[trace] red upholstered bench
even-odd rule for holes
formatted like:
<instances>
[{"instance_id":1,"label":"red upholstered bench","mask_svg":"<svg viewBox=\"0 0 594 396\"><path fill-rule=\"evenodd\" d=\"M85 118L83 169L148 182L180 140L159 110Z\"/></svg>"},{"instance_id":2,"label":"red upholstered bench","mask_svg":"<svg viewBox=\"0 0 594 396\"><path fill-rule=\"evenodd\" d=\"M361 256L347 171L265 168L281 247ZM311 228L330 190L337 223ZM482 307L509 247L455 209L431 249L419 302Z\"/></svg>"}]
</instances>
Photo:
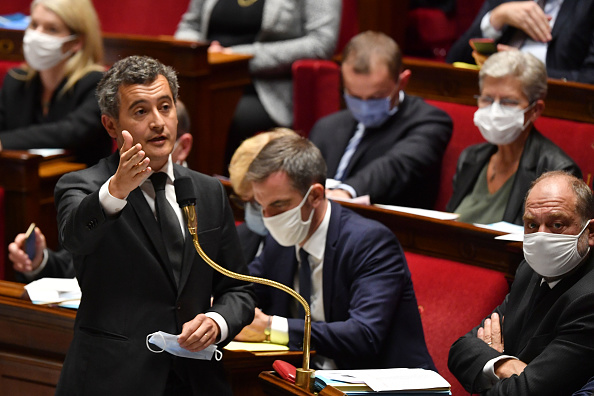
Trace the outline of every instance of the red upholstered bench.
<instances>
[{"instance_id":1,"label":"red upholstered bench","mask_svg":"<svg viewBox=\"0 0 594 396\"><path fill-rule=\"evenodd\" d=\"M452 386L452 395L462 395L467 393L447 368L447 360L449 349L453 342L473 328L497 306L503 301L508 291L508 284L503 273L497 271L452 261L409 252L405 252L409 268L411 273L423 325L426 343L435 364L439 372Z\"/></svg>"}]
</instances>

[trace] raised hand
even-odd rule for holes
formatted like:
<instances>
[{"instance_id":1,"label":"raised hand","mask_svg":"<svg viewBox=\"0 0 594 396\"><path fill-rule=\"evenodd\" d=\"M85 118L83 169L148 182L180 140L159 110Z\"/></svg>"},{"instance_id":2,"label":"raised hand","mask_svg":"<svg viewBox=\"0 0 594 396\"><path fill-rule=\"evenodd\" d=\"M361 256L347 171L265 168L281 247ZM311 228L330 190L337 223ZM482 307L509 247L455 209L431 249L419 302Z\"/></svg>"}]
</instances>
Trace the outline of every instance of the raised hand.
<instances>
[{"instance_id":1,"label":"raised hand","mask_svg":"<svg viewBox=\"0 0 594 396\"><path fill-rule=\"evenodd\" d=\"M117 171L111 180L109 186L109 193L113 196L120 199L125 199L129 193L139 186L142 182L152 174L152 170L150 166L150 160L146 155L139 143L133 145L133 139L129 131L123 130L122 135L124 141L120 150L120 159Z\"/></svg>"}]
</instances>

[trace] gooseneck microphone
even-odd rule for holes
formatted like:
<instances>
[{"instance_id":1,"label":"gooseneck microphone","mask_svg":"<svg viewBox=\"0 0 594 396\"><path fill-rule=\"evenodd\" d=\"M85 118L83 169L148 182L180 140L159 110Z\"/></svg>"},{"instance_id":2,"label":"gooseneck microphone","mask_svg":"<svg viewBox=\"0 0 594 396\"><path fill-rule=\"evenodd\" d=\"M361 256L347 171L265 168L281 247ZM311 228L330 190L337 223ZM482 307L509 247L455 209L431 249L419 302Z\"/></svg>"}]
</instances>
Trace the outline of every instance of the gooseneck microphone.
<instances>
[{"instance_id":1,"label":"gooseneck microphone","mask_svg":"<svg viewBox=\"0 0 594 396\"><path fill-rule=\"evenodd\" d=\"M228 277L239 280L267 285L282 290L298 300L303 307L305 312L305 319L303 349L303 361L302 368L297 368L296 375L295 384L303 389L313 392L313 388L315 371L309 368L310 354L311 318L311 313L309 305L303 297L295 291L284 284L271 280L236 273L218 265L208 257L201 247L198 240L197 231L196 201L193 183L190 177L181 177L175 179L174 183L177 201L184 214L189 232L193 239L194 246L200 257L210 266L215 270Z\"/></svg>"}]
</instances>

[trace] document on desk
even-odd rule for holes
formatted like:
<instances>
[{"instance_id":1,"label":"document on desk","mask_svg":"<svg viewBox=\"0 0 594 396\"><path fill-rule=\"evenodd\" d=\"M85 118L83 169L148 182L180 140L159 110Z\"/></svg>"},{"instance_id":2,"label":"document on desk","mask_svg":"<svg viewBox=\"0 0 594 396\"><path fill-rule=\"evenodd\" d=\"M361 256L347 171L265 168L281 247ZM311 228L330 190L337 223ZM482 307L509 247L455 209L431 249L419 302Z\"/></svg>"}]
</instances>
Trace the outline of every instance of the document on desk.
<instances>
[{"instance_id":1,"label":"document on desk","mask_svg":"<svg viewBox=\"0 0 594 396\"><path fill-rule=\"evenodd\" d=\"M417 368L393 368L389 369L357 370L320 370L316 371L316 377L328 379L330 384L335 387L346 392L350 395L359 395L372 394L378 391L380 395L402 395L411 393L418 394L450 394L451 386L444 378L434 371ZM365 384L369 389L365 391ZM340 383L348 384L343 386Z\"/></svg>"},{"instance_id":2,"label":"document on desk","mask_svg":"<svg viewBox=\"0 0 594 396\"><path fill-rule=\"evenodd\" d=\"M503 221L489 224L481 224L475 223L474 225L481 228L484 228L507 233L506 235L495 236L495 239L501 240L523 242L524 230L523 226L518 225Z\"/></svg>"},{"instance_id":3,"label":"document on desk","mask_svg":"<svg viewBox=\"0 0 594 396\"><path fill-rule=\"evenodd\" d=\"M229 350L233 350L258 351L287 351L289 350L288 346L277 344L272 343L254 342L242 342L232 341L223 348Z\"/></svg>"},{"instance_id":4,"label":"document on desk","mask_svg":"<svg viewBox=\"0 0 594 396\"><path fill-rule=\"evenodd\" d=\"M63 149L51 148L41 148L39 149L30 149L27 151L31 154L33 154L40 155L44 157L49 157L51 156L64 154L67 151Z\"/></svg>"},{"instance_id":5,"label":"document on desk","mask_svg":"<svg viewBox=\"0 0 594 396\"><path fill-rule=\"evenodd\" d=\"M378 204L374 204L374 206L384 209L389 210L422 216L436 219L441 220L457 220L460 214L431 210L391 205Z\"/></svg>"},{"instance_id":6,"label":"document on desk","mask_svg":"<svg viewBox=\"0 0 594 396\"><path fill-rule=\"evenodd\" d=\"M30 299L34 304L43 305L57 305L69 308L78 309L82 295L80 288L77 282L76 278L69 279L59 278L43 278L32 282L25 286Z\"/></svg>"}]
</instances>

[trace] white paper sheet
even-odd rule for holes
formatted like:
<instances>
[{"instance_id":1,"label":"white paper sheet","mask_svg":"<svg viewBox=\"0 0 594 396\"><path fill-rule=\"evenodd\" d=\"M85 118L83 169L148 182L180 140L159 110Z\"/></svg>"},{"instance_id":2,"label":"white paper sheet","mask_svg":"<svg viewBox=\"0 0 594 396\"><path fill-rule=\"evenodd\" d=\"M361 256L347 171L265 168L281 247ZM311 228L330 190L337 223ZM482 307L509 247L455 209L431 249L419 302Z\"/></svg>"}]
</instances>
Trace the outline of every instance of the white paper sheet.
<instances>
[{"instance_id":1,"label":"white paper sheet","mask_svg":"<svg viewBox=\"0 0 594 396\"><path fill-rule=\"evenodd\" d=\"M53 303L65 307L77 309L80 303L80 299L82 295L80 288L77 282L76 278L69 279L59 278L42 278L42 279L34 281L25 286L25 288L31 300L35 304L44 304Z\"/></svg>"},{"instance_id":2,"label":"white paper sheet","mask_svg":"<svg viewBox=\"0 0 594 396\"><path fill-rule=\"evenodd\" d=\"M373 205L384 209L400 212L412 214L432 218L442 220L456 220L459 216L459 214L439 211L407 207L390 205L377 204Z\"/></svg>"}]
</instances>

